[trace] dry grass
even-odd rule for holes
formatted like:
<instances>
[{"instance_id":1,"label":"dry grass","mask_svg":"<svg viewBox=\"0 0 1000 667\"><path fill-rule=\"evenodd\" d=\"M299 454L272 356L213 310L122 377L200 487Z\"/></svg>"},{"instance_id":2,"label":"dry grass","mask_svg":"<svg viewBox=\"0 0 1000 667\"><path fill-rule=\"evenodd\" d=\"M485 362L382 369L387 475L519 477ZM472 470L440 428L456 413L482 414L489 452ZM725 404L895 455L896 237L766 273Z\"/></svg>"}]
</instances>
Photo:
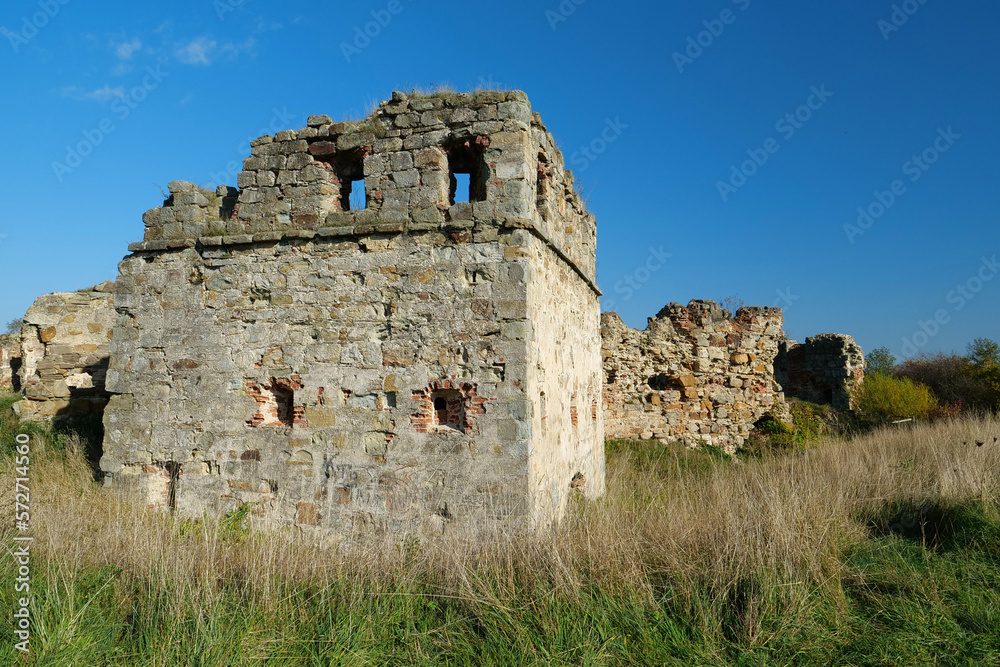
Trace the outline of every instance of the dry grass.
<instances>
[{"instance_id":1,"label":"dry grass","mask_svg":"<svg viewBox=\"0 0 1000 667\"><path fill-rule=\"evenodd\" d=\"M163 579L209 592L221 582L243 581L248 590L266 589L277 580L414 573L422 569L457 585L482 568L510 576L527 563L569 593L588 583L651 595L664 578L714 584L720 591L747 577L770 571L782 581L822 582L837 578L843 546L864 539L867 525L878 522L892 507L943 504L971 499L993 502L1000 490L1000 423L995 419L945 423L908 430L881 431L850 441L828 441L798 455L737 462L720 461L681 471L683 453L666 448L640 462L628 451L611 459L607 496L597 502L578 504L569 520L551 533L528 538L501 536L475 541L440 539L419 545L388 538L340 551L323 550L287 531L238 533L238 538L215 522L178 522L164 513L139 507L88 481L89 471L79 455L49 459L34 468L34 523L38 545L47 557L69 569L112 565L140 579ZM5 506L0 513L7 531L13 512ZM0 484L12 489L12 470L0 477Z\"/></svg>"},{"instance_id":2,"label":"dry grass","mask_svg":"<svg viewBox=\"0 0 1000 667\"><path fill-rule=\"evenodd\" d=\"M579 502L559 529L530 537L495 535L472 542L455 537L419 542L388 538L345 549L324 549L287 532L232 530L212 521L185 522L141 508L88 481L89 471L79 455L34 455L32 499L37 565L51 581L71 581L81 572L112 568L118 581L155 598L168 590L179 618L196 606L207 613L235 593L247 606L271 613L288 604L288 591L303 585L313 591L336 585L357 601L410 588L501 610L517 608L533 590L571 602L587 590L600 589L642 605L669 595L690 609L735 609L740 634L752 643L759 640L761 607L778 604L793 624L796 613L808 612L817 589L840 597L846 552L900 513L976 500L993 507L1000 491L1000 421L995 417L874 433L849 441L827 441L798 455L735 461L692 456L669 448L623 450L610 459L607 497L595 502ZM0 534L12 532L10 499L5 495L0 513ZM14 488L9 468L0 477L3 488Z\"/></svg>"}]
</instances>

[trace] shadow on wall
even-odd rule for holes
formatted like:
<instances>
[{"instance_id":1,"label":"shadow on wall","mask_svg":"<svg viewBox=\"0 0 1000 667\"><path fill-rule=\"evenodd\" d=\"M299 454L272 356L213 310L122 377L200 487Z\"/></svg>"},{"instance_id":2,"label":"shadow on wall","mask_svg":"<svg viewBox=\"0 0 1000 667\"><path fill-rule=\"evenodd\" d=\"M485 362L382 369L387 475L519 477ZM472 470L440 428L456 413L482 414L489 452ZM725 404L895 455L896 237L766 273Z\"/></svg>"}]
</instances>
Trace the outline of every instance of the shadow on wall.
<instances>
[{"instance_id":1,"label":"shadow on wall","mask_svg":"<svg viewBox=\"0 0 1000 667\"><path fill-rule=\"evenodd\" d=\"M775 379L782 388L785 396L813 403L830 405L836 409L843 411L851 409L850 392L864 379L864 353L851 336L842 334L821 334L807 339L803 345L793 340L786 339L779 342L777 355L774 362Z\"/></svg>"},{"instance_id":2,"label":"shadow on wall","mask_svg":"<svg viewBox=\"0 0 1000 667\"><path fill-rule=\"evenodd\" d=\"M75 433L79 436L85 457L93 472L95 480L99 482L103 475L99 467L104 432L103 421L104 411L110 397L104 388L106 375L109 365L110 357L103 357L95 363L83 368L83 372L91 376L93 380L93 387L69 387L69 401L67 406L56 411L52 421L55 430L66 433Z\"/></svg>"}]
</instances>

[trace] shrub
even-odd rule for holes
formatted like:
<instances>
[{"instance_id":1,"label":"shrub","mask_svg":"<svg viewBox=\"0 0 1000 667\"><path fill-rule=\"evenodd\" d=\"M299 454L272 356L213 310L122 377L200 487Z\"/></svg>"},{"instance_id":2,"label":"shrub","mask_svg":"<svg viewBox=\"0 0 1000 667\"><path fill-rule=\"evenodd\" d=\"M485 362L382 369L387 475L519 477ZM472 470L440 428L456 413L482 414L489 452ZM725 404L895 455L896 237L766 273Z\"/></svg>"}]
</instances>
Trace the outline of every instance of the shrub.
<instances>
[{"instance_id":1,"label":"shrub","mask_svg":"<svg viewBox=\"0 0 1000 667\"><path fill-rule=\"evenodd\" d=\"M987 378L976 367L970 359L956 354L947 355L940 353L934 356L924 356L906 360L897 368L896 377L909 379L915 382L928 386L942 402L954 405L960 405L967 410L991 410L996 408L996 398Z\"/></svg>"},{"instance_id":2,"label":"shrub","mask_svg":"<svg viewBox=\"0 0 1000 667\"><path fill-rule=\"evenodd\" d=\"M745 453L752 456L758 456L767 452L780 452L795 448L802 449L812 441L840 430L836 412L830 407L789 398L788 407L792 420L791 424L785 423L773 413L766 413L756 422L750 436L743 447Z\"/></svg>"},{"instance_id":3,"label":"shrub","mask_svg":"<svg viewBox=\"0 0 1000 667\"><path fill-rule=\"evenodd\" d=\"M896 378L881 374L869 375L854 391L852 397L856 413L860 420L869 424L886 422L908 418L923 419L929 418L932 410L937 406L937 401L930 388L907 378Z\"/></svg>"}]
</instances>

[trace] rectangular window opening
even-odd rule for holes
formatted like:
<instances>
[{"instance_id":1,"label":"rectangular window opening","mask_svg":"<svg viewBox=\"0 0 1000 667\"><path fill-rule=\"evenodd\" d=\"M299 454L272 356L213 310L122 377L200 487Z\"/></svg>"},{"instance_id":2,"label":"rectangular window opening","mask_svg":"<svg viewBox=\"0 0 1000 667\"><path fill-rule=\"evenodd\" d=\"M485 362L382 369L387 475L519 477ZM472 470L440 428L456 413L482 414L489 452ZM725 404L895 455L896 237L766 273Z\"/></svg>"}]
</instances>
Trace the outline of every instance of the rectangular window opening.
<instances>
[{"instance_id":1,"label":"rectangular window opening","mask_svg":"<svg viewBox=\"0 0 1000 667\"><path fill-rule=\"evenodd\" d=\"M464 405L461 395L455 390L440 390L432 393L431 397L433 405L434 424L438 431L449 430L465 432Z\"/></svg>"},{"instance_id":2,"label":"rectangular window opening","mask_svg":"<svg viewBox=\"0 0 1000 667\"><path fill-rule=\"evenodd\" d=\"M453 173L451 176L452 181L451 188L451 203L472 202L471 193L471 173Z\"/></svg>"},{"instance_id":3,"label":"rectangular window opening","mask_svg":"<svg viewBox=\"0 0 1000 667\"><path fill-rule=\"evenodd\" d=\"M365 182L362 178L361 180L355 180L350 182L348 196L348 207L346 210L356 211L361 210L365 210L367 206L367 200Z\"/></svg>"},{"instance_id":4,"label":"rectangular window opening","mask_svg":"<svg viewBox=\"0 0 1000 667\"><path fill-rule=\"evenodd\" d=\"M366 189L364 179L364 155L359 149L335 154L324 159L333 173L332 182L339 187L338 202L341 211L364 210L367 206Z\"/></svg>"},{"instance_id":5,"label":"rectangular window opening","mask_svg":"<svg viewBox=\"0 0 1000 667\"><path fill-rule=\"evenodd\" d=\"M450 203L486 201L486 187L489 169L485 162L484 147L482 143L471 139L446 148L449 174L449 195Z\"/></svg>"}]
</instances>

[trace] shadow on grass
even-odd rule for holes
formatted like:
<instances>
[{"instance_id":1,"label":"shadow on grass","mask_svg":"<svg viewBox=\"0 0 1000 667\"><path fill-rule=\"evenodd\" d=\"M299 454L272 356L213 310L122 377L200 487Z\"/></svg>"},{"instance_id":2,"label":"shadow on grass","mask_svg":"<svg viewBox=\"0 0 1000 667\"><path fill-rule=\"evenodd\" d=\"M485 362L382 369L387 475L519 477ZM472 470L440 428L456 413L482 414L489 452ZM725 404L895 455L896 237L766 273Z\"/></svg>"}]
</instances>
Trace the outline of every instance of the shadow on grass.
<instances>
[{"instance_id":1,"label":"shadow on grass","mask_svg":"<svg viewBox=\"0 0 1000 667\"><path fill-rule=\"evenodd\" d=\"M894 536L940 553L963 551L977 551L1000 558L1000 525L995 518L989 516L981 503L948 503L941 501L892 503L878 516L868 521L867 527L872 537L887 537Z\"/></svg>"}]
</instances>

